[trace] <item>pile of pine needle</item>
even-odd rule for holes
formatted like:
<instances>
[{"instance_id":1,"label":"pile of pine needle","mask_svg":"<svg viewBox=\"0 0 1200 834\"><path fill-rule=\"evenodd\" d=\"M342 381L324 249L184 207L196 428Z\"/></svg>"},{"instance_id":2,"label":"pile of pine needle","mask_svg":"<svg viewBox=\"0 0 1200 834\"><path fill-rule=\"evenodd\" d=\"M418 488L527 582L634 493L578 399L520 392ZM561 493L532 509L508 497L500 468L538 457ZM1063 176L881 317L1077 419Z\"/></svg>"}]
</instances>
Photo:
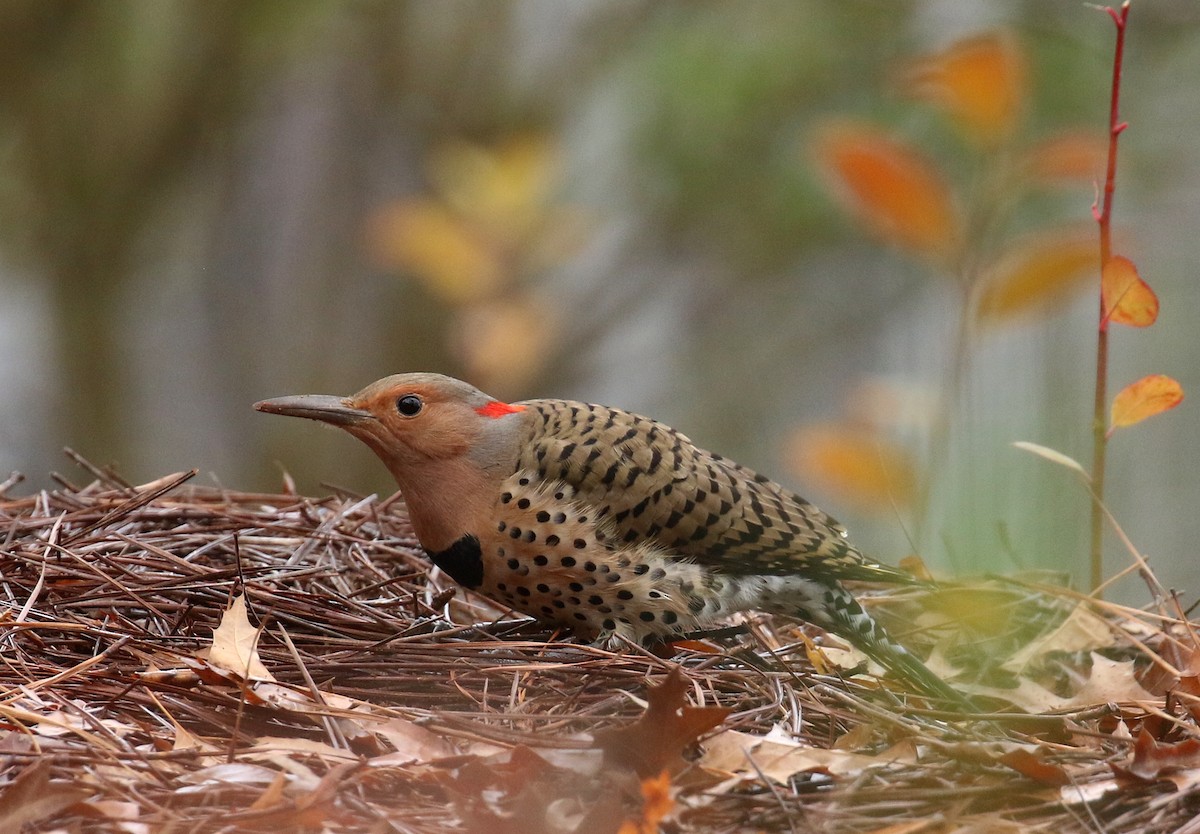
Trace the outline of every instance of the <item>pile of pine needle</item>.
<instances>
[{"instance_id":1,"label":"pile of pine needle","mask_svg":"<svg viewBox=\"0 0 1200 834\"><path fill-rule=\"evenodd\" d=\"M892 832L987 830L1200 832L1200 654L1193 628L1172 596L1160 593L1145 611L1106 605L1034 577L862 592L889 629L978 704L978 713L960 713L908 691L903 681L879 678L861 656L799 622L755 615L656 655L633 645L612 651L576 642L455 587L422 557L399 498L246 493L191 485L189 472L137 486L77 458L91 482L17 497L15 476L0 491L0 831L137 832L295 831L526 834L783 831Z\"/></svg>"}]
</instances>

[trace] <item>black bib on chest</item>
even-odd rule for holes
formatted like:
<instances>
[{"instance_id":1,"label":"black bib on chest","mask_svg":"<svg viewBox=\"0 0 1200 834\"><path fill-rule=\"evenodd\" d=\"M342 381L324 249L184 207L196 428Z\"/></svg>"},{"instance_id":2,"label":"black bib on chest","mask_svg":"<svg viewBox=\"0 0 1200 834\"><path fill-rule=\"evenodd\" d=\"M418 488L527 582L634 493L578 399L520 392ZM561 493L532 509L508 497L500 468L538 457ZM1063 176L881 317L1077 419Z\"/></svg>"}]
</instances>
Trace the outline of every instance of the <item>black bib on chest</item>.
<instances>
[{"instance_id":1,"label":"black bib on chest","mask_svg":"<svg viewBox=\"0 0 1200 834\"><path fill-rule=\"evenodd\" d=\"M439 552L426 551L432 562L457 582L467 588L472 589L479 587L483 580L483 567L480 543L476 537L468 534L456 541L451 547Z\"/></svg>"}]
</instances>

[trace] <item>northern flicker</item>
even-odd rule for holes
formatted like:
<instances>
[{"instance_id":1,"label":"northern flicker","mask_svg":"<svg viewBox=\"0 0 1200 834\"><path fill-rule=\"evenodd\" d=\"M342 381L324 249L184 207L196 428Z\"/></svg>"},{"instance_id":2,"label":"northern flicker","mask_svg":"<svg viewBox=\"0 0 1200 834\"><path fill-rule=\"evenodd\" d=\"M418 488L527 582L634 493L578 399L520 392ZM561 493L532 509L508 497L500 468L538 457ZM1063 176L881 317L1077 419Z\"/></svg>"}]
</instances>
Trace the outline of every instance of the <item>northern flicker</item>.
<instances>
[{"instance_id":1,"label":"northern flicker","mask_svg":"<svg viewBox=\"0 0 1200 834\"><path fill-rule=\"evenodd\" d=\"M911 582L905 573L870 561L849 543L839 523L791 491L733 461L695 446L686 436L660 422L615 408L551 398L505 404L461 381L434 373L387 376L348 398L306 394L257 402L258 411L308 418L340 427L368 445L391 471L403 494L416 536L434 564L464 586L536 618L567 627L586 639L611 639L615 634L642 643L673 639L737 611L753 609L799 617L844 638L885 667L918 685L926 694L964 706L966 700L888 636L842 585L841 580Z\"/></svg>"}]
</instances>

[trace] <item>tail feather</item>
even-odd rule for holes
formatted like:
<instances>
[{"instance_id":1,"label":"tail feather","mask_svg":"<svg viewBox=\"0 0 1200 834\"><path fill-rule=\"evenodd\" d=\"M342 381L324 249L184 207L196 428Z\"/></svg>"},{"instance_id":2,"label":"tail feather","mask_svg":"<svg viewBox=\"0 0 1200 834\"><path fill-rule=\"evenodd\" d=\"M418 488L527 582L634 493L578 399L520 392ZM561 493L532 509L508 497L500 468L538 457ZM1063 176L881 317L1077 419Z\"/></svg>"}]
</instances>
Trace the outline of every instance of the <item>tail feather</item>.
<instances>
[{"instance_id":1,"label":"tail feather","mask_svg":"<svg viewBox=\"0 0 1200 834\"><path fill-rule=\"evenodd\" d=\"M861 650L886 669L900 676L919 687L923 694L943 701L959 709L973 711L978 708L964 695L952 687L934 673L914 655L902 646L889 642L870 645L864 643L857 645Z\"/></svg>"},{"instance_id":2,"label":"tail feather","mask_svg":"<svg viewBox=\"0 0 1200 834\"><path fill-rule=\"evenodd\" d=\"M846 639L887 670L896 674L915 685L927 696L938 699L963 710L975 710L976 706L964 695L956 690L935 674L920 660L906 648L893 641L879 624L867 613L848 591L839 586L829 611L831 630Z\"/></svg>"},{"instance_id":3,"label":"tail feather","mask_svg":"<svg viewBox=\"0 0 1200 834\"><path fill-rule=\"evenodd\" d=\"M913 684L924 694L961 710L973 711L977 708L964 696L932 672L914 655L891 639L883 628L865 611L852 594L833 577L827 575L817 578L810 575L764 575L721 576L723 594L717 598L721 606L712 613L719 615L752 608L804 619L847 640L885 668Z\"/></svg>"}]
</instances>

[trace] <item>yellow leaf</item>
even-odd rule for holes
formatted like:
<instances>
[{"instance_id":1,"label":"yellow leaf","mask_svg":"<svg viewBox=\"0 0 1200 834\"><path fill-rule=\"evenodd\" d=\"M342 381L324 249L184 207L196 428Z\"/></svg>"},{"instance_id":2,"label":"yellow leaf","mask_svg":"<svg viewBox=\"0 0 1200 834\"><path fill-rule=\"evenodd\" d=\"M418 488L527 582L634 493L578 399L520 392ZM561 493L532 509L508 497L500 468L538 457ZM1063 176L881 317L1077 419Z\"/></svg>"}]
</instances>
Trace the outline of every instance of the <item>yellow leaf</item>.
<instances>
[{"instance_id":1,"label":"yellow leaf","mask_svg":"<svg viewBox=\"0 0 1200 834\"><path fill-rule=\"evenodd\" d=\"M940 106L951 116L967 138L984 148L994 148L1010 137L1019 120L1026 95L1026 74L1024 54L1016 39L1008 32L994 32L956 42L942 52L918 60L906 75L907 87L912 95Z\"/></svg>"},{"instance_id":2,"label":"yellow leaf","mask_svg":"<svg viewBox=\"0 0 1200 834\"><path fill-rule=\"evenodd\" d=\"M485 297L495 292L503 283L504 273L500 258L484 239L444 206L429 200L397 201L379 210L371 220L368 232L368 245L376 261L383 267L410 271L433 294L452 304L461 304Z\"/></svg>"},{"instance_id":3,"label":"yellow leaf","mask_svg":"<svg viewBox=\"0 0 1200 834\"><path fill-rule=\"evenodd\" d=\"M1149 375L1129 385L1116 395L1112 404L1110 435L1116 428L1130 426L1157 414L1175 407L1183 400L1184 396L1181 386L1176 380L1164 375Z\"/></svg>"},{"instance_id":4,"label":"yellow leaf","mask_svg":"<svg viewBox=\"0 0 1200 834\"><path fill-rule=\"evenodd\" d=\"M817 135L813 149L816 165L829 181L833 193L874 233L889 243L928 256L946 258L955 250L959 239L959 219L949 188L931 162L916 149L876 128L861 124L839 123L825 126Z\"/></svg>"},{"instance_id":5,"label":"yellow leaf","mask_svg":"<svg viewBox=\"0 0 1200 834\"><path fill-rule=\"evenodd\" d=\"M211 664L249 679L275 681L274 677L261 662L257 647L259 632L249 621L244 596L238 595L222 616L221 622L214 631L213 640L208 659Z\"/></svg>"},{"instance_id":6,"label":"yellow leaf","mask_svg":"<svg viewBox=\"0 0 1200 834\"><path fill-rule=\"evenodd\" d=\"M510 138L493 148L460 141L448 143L433 156L430 173L438 192L457 213L507 245L514 245L533 231L546 217L550 196L559 179L558 149L544 135L521 134Z\"/></svg>"},{"instance_id":7,"label":"yellow leaf","mask_svg":"<svg viewBox=\"0 0 1200 834\"><path fill-rule=\"evenodd\" d=\"M890 512L893 505L909 506L915 498L917 487L916 467L909 454L873 432L832 425L819 425L799 429L789 440L785 454L792 468L809 482L829 490L867 510Z\"/></svg>"},{"instance_id":8,"label":"yellow leaf","mask_svg":"<svg viewBox=\"0 0 1200 834\"><path fill-rule=\"evenodd\" d=\"M1096 265L1098 246L1092 237L1081 232L1060 231L1054 234L1027 241L1001 258L987 273L982 281L977 307L977 315L981 320L997 322L1020 315L1050 312L1069 298L1084 282Z\"/></svg>"},{"instance_id":9,"label":"yellow leaf","mask_svg":"<svg viewBox=\"0 0 1200 834\"><path fill-rule=\"evenodd\" d=\"M1154 323L1158 315L1159 303L1156 295L1146 282L1140 278L1135 265L1127 258L1115 255L1104 266L1102 272L1102 295L1106 321L1137 327L1145 327Z\"/></svg>"}]
</instances>

